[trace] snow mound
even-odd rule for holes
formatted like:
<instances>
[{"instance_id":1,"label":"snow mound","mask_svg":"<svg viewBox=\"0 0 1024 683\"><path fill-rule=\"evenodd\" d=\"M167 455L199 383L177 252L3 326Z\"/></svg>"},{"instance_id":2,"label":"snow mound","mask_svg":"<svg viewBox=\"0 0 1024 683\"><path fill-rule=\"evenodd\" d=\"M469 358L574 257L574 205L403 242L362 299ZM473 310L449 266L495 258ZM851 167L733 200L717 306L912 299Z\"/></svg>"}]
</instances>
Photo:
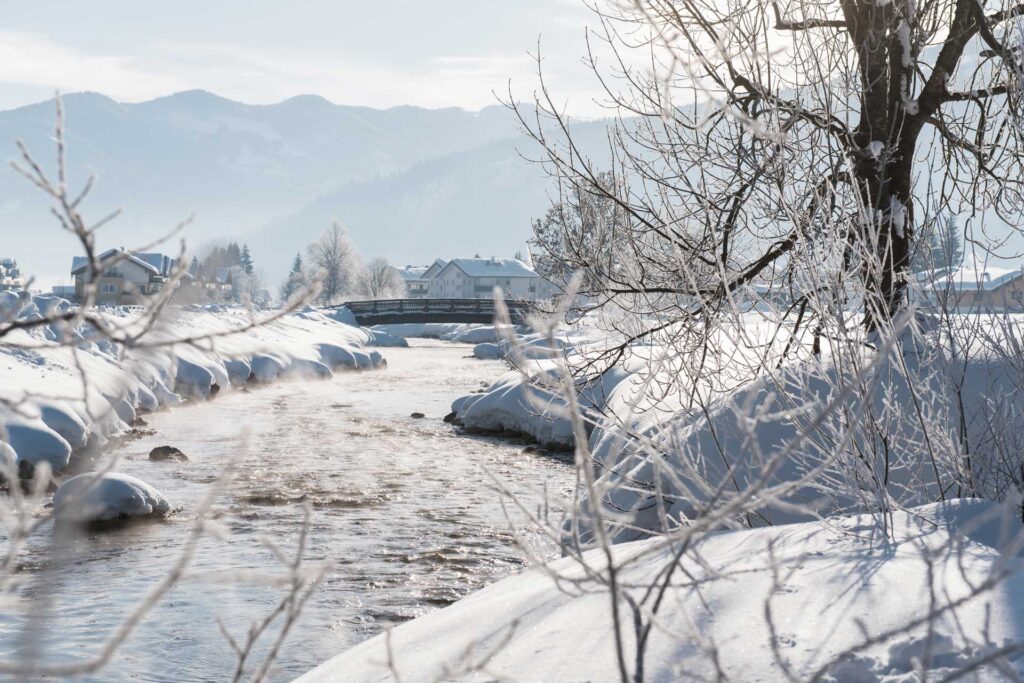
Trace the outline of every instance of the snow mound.
<instances>
[{"instance_id":1,"label":"snow mound","mask_svg":"<svg viewBox=\"0 0 1024 683\"><path fill-rule=\"evenodd\" d=\"M374 330L369 330L370 336L370 340L369 345L376 347L394 347L405 348L409 346L407 340L403 337L390 334L382 330Z\"/></svg>"},{"instance_id":2,"label":"snow mound","mask_svg":"<svg viewBox=\"0 0 1024 683\"><path fill-rule=\"evenodd\" d=\"M69 463L73 447L59 433L49 427L41 417L28 417L12 414L0 414L6 436L6 441L16 454L19 465L24 462L34 466L42 462L48 463L53 471L59 471Z\"/></svg>"},{"instance_id":3,"label":"snow mound","mask_svg":"<svg viewBox=\"0 0 1024 683\"><path fill-rule=\"evenodd\" d=\"M457 422L469 430L487 433L507 433L528 436L547 448L572 449L576 443L565 399L550 390L540 381L543 375L552 376L555 372L554 366L546 362L536 362L525 368L527 375L519 371L508 372L491 385L484 393L464 395L454 401L451 408ZM578 386L578 401L582 409L596 414L604 410L607 402L618 385L631 375L626 372L613 368L589 384Z\"/></svg>"},{"instance_id":4,"label":"snow mound","mask_svg":"<svg viewBox=\"0 0 1024 683\"><path fill-rule=\"evenodd\" d=\"M493 360L505 358L505 351L502 346L496 343L484 342L476 345L473 350L473 354L476 358L484 360Z\"/></svg>"},{"instance_id":5,"label":"snow mound","mask_svg":"<svg viewBox=\"0 0 1024 683\"><path fill-rule=\"evenodd\" d=\"M111 473L98 474L90 472L79 475L65 481L54 494L54 512L58 520L79 523L99 522L142 517L163 517L170 512L170 505L165 497L153 487L139 479L125 474Z\"/></svg>"},{"instance_id":6,"label":"snow mound","mask_svg":"<svg viewBox=\"0 0 1024 683\"><path fill-rule=\"evenodd\" d=\"M984 592L935 619L933 632L919 620L936 594L943 603L962 599L994 573L1006 570L999 552L962 536L962 526L986 509L956 501L943 508L936 506L895 513L888 534L868 516L696 535L675 580L668 584L648 640L644 661L644 680L749 680L753 671L759 680L810 680L817 672L834 681L905 681L923 669L933 681L1008 642L1020 642L1024 629L1018 610L1024 595L1024 566L1016 566L997 590ZM503 580L438 611L422 616L346 651L297 680L303 683L343 680L549 680L596 681L619 680L603 552L595 549L584 554L589 571L572 556ZM619 586L640 604L649 585L658 584L674 561L676 546L658 538L613 547ZM628 673L634 673L635 657L632 618L623 599L623 629ZM994 661L977 669L978 680L1000 679ZM1016 660L997 664L1022 669L1021 651ZM766 617L765 602L771 606L772 622ZM772 571L772 554L782 571ZM486 666L475 671L466 661Z\"/></svg>"}]
</instances>

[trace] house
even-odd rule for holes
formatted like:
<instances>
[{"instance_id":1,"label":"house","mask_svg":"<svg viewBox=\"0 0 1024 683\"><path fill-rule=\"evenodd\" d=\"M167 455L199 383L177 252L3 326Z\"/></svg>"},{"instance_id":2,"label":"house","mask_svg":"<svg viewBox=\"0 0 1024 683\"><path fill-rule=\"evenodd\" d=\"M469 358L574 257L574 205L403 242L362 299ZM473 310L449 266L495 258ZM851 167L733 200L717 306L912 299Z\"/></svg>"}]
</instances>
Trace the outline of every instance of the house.
<instances>
[{"instance_id":1,"label":"house","mask_svg":"<svg viewBox=\"0 0 1024 683\"><path fill-rule=\"evenodd\" d=\"M0 291L15 290L20 290L25 288L25 281L22 275L15 259L11 258L0 258Z\"/></svg>"},{"instance_id":2,"label":"house","mask_svg":"<svg viewBox=\"0 0 1024 683\"><path fill-rule=\"evenodd\" d=\"M157 253L145 253L133 254L117 248L108 250L97 257L101 271L95 280L98 287L96 303L106 305L130 305L143 303L146 297L152 296L162 290L176 265L176 259ZM85 257L73 257L71 273L74 279L75 298L81 302L90 275L89 260ZM192 275L186 272L182 277L182 283L192 283Z\"/></svg>"},{"instance_id":3,"label":"house","mask_svg":"<svg viewBox=\"0 0 1024 683\"><path fill-rule=\"evenodd\" d=\"M517 259L477 258L457 258L448 262L429 279L429 298L491 298L495 287L501 287L506 298L516 300L533 300L551 297L550 285L539 275L523 262Z\"/></svg>"},{"instance_id":4,"label":"house","mask_svg":"<svg viewBox=\"0 0 1024 683\"><path fill-rule=\"evenodd\" d=\"M430 280L448 263L442 259L438 259L428 266L406 266L398 271L406 286L406 297L411 298L429 298Z\"/></svg>"},{"instance_id":5,"label":"house","mask_svg":"<svg viewBox=\"0 0 1024 683\"><path fill-rule=\"evenodd\" d=\"M941 304L964 312L1024 310L1024 268L1010 269L975 264L975 267L965 266L944 275L937 273L916 276L926 299L933 304Z\"/></svg>"}]
</instances>

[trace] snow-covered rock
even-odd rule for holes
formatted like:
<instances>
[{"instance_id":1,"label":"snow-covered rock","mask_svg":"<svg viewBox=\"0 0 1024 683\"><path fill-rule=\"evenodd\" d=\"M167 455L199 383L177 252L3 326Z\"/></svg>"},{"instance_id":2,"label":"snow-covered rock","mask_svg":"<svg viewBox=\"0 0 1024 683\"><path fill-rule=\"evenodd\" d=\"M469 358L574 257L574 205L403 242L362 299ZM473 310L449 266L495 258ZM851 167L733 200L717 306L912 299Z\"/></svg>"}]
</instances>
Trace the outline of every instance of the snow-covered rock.
<instances>
[{"instance_id":1,"label":"snow-covered rock","mask_svg":"<svg viewBox=\"0 0 1024 683\"><path fill-rule=\"evenodd\" d=\"M72 451L72 447L65 438L48 426L41 417L27 417L15 414L0 414L6 436L6 441L15 452L17 462L34 466L42 462L47 462L53 471L58 471L66 466L69 462Z\"/></svg>"},{"instance_id":2,"label":"snow-covered rock","mask_svg":"<svg viewBox=\"0 0 1024 683\"><path fill-rule=\"evenodd\" d=\"M40 404L40 416L45 425L58 434L69 444L71 448L77 450L85 448L89 440L90 430L81 416L64 401L53 401Z\"/></svg>"},{"instance_id":3,"label":"snow-covered rock","mask_svg":"<svg viewBox=\"0 0 1024 683\"><path fill-rule=\"evenodd\" d=\"M370 329L370 340L369 345L376 347L394 347L405 348L409 346L408 341L403 337L390 334L382 330Z\"/></svg>"},{"instance_id":4,"label":"snow-covered rock","mask_svg":"<svg viewBox=\"0 0 1024 683\"><path fill-rule=\"evenodd\" d=\"M495 360L505 358L505 351L503 347L497 343L487 342L483 342L474 346L473 350L473 354L476 358L484 360Z\"/></svg>"},{"instance_id":5,"label":"snow-covered rock","mask_svg":"<svg viewBox=\"0 0 1024 683\"><path fill-rule=\"evenodd\" d=\"M225 366L228 372L230 383L235 386L242 386L249 380L252 373L252 367L250 361L245 358L232 358L225 360Z\"/></svg>"},{"instance_id":6,"label":"snow-covered rock","mask_svg":"<svg viewBox=\"0 0 1024 683\"><path fill-rule=\"evenodd\" d=\"M143 517L164 517L171 511L170 503L159 491L136 477L117 473L98 473L89 472L71 478L60 485L54 495L54 512L57 519L61 521L80 523L96 522Z\"/></svg>"}]
</instances>

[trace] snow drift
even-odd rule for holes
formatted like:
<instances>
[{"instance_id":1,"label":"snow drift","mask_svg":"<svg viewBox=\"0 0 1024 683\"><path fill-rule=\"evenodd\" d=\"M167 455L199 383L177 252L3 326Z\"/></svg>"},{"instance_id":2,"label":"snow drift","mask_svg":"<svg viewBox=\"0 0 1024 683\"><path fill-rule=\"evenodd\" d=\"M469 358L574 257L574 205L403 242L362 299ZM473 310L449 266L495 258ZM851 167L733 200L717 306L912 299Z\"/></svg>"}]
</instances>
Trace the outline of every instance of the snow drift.
<instances>
[{"instance_id":1,"label":"snow drift","mask_svg":"<svg viewBox=\"0 0 1024 683\"><path fill-rule=\"evenodd\" d=\"M921 671L933 680L974 665L981 680L992 680L1007 668L1024 672L1024 651L983 661L1005 643L1019 643L1024 635L1018 608L1024 598L1024 562L999 552L1011 538L1021 541L1018 511L979 501L957 500L895 513L888 534L869 516L697 535L663 598L642 658L645 680L749 680L753 671L759 680L809 680L817 673L826 681L916 680ZM604 555L597 550L507 578L444 609L400 625L335 657L298 680L304 683L350 680L511 680L619 680ZM677 548L663 539L655 539L614 546L619 584L637 603L673 561ZM626 669L632 675L638 664L632 618L624 600L620 602ZM940 611L931 626L921 618L929 609L960 601L955 613ZM995 586L988 582L996 575L1006 578Z\"/></svg>"}]
</instances>

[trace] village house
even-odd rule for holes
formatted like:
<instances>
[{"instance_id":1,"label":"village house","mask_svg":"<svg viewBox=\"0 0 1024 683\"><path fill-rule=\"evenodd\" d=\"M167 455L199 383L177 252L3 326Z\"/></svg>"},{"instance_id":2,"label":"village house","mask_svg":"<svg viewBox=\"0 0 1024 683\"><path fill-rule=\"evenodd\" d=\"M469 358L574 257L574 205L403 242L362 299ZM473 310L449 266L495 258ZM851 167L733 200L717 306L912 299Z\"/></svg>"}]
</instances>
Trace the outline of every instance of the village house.
<instances>
[{"instance_id":1,"label":"village house","mask_svg":"<svg viewBox=\"0 0 1024 683\"><path fill-rule=\"evenodd\" d=\"M995 311L999 312L1024 310L1024 268L1010 269L985 266L972 267L966 266L941 277L924 278L921 288L927 300L934 304L942 304L953 310L965 312Z\"/></svg>"},{"instance_id":2,"label":"village house","mask_svg":"<svg viewBox=\"0 0 1024 683\"><path fill-rule=\"evenodd\" d=\"M431 266L406 266L398 271L406 286L406 298L428 298L430 294L430 281L448 262L438 258Z\"/></svg>"},{"instance_id":3,"label":"village house","mask_svg":"<svg viewBox=\"0 0 1024 683\"><path fill-rule=\"evenodd\" d=\"M11 258L0 258L0 291L15 290L23 289L25 285L25 281L22 275L15 259Z\"/></svg>"},{"instance_id":4,"label":"village house","mask_svg":"<svg viewBox=\"0 0 1024 683\"><path fill-rule=\"evenodd\" d=\"M506 298L513 300L532 300L548 298L552 295L548 283L525 263L517 259L479 258L457 258L448 262L430 278L429 293L430 298L492 298L495 287L500 287Z\"/></svg>"},{"instance_id":5,"label":"village house","mask_svg":"<svg viewBox=\"0 0 1024 683\"><path fill-rule=\"evenodd\" d=\"M97 257L102 270L96 279L97 291L96 303L104 305L133 305L143 303L146 297L152 296L162 290L176 264L176 259L157 253L144 253L132 254L116 248L108 250ZM89 276L89 260L85 257L74 257L71 272L74 282L75 298L81 302ZM182 278L182 283L191 284L193 276L186 272Z\"/></svg>"}]
</instances>

